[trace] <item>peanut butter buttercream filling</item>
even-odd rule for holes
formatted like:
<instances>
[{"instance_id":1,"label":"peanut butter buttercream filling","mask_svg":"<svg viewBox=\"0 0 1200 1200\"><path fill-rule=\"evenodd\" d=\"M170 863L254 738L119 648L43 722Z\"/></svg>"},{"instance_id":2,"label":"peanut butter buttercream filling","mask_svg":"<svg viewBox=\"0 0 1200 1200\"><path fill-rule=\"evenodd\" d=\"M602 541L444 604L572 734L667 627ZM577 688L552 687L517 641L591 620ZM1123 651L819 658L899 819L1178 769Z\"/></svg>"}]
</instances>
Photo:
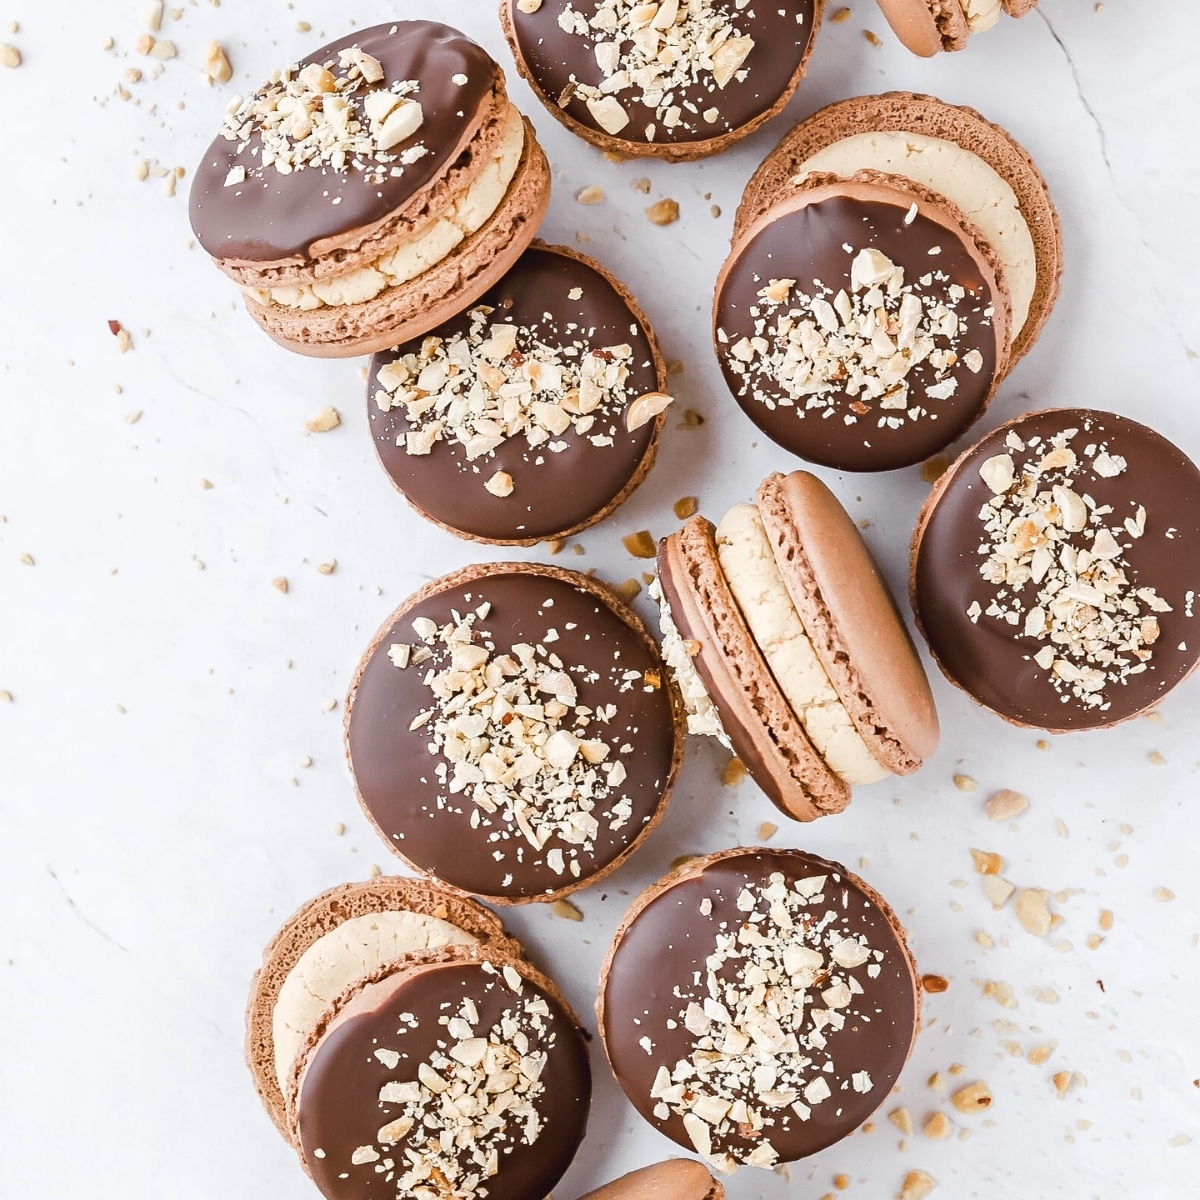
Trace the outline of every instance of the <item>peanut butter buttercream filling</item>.
<instances>
[{"instance_id":1,"label":"peanut butter buttercream filling","mask_svg":"<svg viewBox=\"0 0 1200 1200\"><path fill-rule=\"evenodd\" d=\"M451 198L445 210L425 224L412 235L368 265L309 284L262 289L243 287L243 292L258 304L304 310L366 303L389 288L402 285L443 262L462 241L479 230L498 209L516 173L524 150L525 126L519 111L509 104L503 134L490 159L467 187Z\"/></svg>"}]
</instances>

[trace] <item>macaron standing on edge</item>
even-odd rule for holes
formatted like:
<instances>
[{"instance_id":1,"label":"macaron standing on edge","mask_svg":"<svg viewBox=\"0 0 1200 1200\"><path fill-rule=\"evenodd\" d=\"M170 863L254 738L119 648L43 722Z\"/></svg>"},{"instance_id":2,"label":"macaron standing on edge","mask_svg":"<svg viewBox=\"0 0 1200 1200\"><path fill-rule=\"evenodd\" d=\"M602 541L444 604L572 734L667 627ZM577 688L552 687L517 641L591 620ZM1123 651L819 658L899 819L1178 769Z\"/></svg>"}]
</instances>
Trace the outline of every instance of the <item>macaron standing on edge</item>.
<instances>
[{"instance_id":1,"label":"macaron standing on edge","mask_svg":"<svg viewBox=\"0 0 1200 1200\"><path fill-rule=\"evenodd\" d=\"M689 731L716 736L732 749L773 803L791 818L807 821L845 808L853 786L916 770L937 745L938 720L928 681L894 601L853 521L832 493L817 477L802 471L771 475L759 486L754 503L735 506L716 527L699 514L659 544L655 594L660 603L664 658L673 672L687 708Z\"/></svg>"},{"instance_id":2,"label":"macaron standing on edge","mask_svg":"<svg viewBox=\"0 0 1200 1200\"><path fill-rule=\"evenodd\" d=\"M371 352L417 335L459 311L499 278L532 239L549 202L550 170L530 125L507 99L502 70L481 47L454 29L432 21L405 21L353 32L286 68L226 115L224 126L204 155L190 190L190 218L199 243L240 288L249 314L280 344L301 354L341 358Z\"/></svg>"}]
</instances>

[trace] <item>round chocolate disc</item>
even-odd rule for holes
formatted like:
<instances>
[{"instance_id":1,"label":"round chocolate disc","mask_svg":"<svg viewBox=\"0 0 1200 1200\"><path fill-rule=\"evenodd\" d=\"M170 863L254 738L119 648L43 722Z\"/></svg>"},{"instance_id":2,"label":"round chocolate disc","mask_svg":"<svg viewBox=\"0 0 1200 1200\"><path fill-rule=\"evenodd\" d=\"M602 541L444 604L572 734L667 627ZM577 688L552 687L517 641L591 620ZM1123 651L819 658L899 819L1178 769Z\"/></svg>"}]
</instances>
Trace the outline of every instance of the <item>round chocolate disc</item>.
<instances>
[{"instance_id":1,"label":"round chocolate disc","mask_svg":"<svg viewBox=\"0 0 1200 1200\"><path fill-rule=\"evenodd\" d=\"M421 513L462 536L495 543L526 544L573 532L597 520L627 496L651 465L662 420L653 417L629 431L625 417L636 398L660 390L665 374L651 333L632 299L594 261L560 248L536 247L525 251L512 270L473 307L426 336L373 356L368 377L368 414L379 459L395 485ZM516 334L496 340L497 326L511 326Z\"/></svg>"},{"instance_id":2,"label":"round chocolate disc","mask_svg":"<svg viewBox=\"0 0 1200 1200\"><path fill-rule=\"evenodd\" d=\"M998 355L992 284L980 268L980 252L941 222L913 209L916 198L897 190L894 202L833 194L805 203L803 192L765 214L736 245L723 270L714 305L715 345L726 383L747 416L772 440L803 459L840 470L867 471L889 470L920 462L958 437L984 411L996 381ZM868 251L903 271L901 288L864 282Z\"/></svg>"},{"instance_id":3,"label":"round chocolate disc","mask_svg":"<svg viewBox=\"0 0 1200 1200\"><path fill-rule=\"evenodd\" d=\"M309 1055L301 1081L297 1109L300 1148L312 1180L329 1200L390 1200L424 1193L505 1200L547 1196L569 1165L584 1135L590 1102L590 1073L586 1047L578 1027L556 997L509 966L453 962L400 973L370 987L351 1003ZM497 1105L500 1093L488 1080L504 1073L507 1104Z\"/></svg>"},{"instance_id":4,"label":"round chocolate disc","mask_svg":"<svg viewBox=\"0 0 1200 1200\"><path fill-rule=\"evenodd\" d=\"M978 701L1014 723L1056 731L1098 727L1124 720L1153 706L1194 668L1200 656L1200 630L1192 614L1200 585L1200 471L1179 449L1147 427L1109 412L1061 408L1027 415L996 429L962 455L943 476L927 502L913 544L913 599L918 621L943 672Z\"/></svg>"},{"instance_id":5,"label":"round chocolate disc","mask_svg":"<svg viewBox=\"0 0 1200 1200\"><path fill-rule=\"evenodd\" d=\"M919 1005L914 969L895 915L875 893L840 865L796 850L739 849L700 859L637 898L618 931L601 979L600 1024L604 1045L617 1080L640 1113L665 1135L725 1170L741 1162L767 1167L816 1153L853 1131L886 1099L906 1060L914 1038Z\"/></svg>"},{"instance_id":6,"label":"round chocolate disc","mask_svg":"<svg viewBox=\"0 0 1200 1200\"><path fill-rule=\"evenodd\" d=\"M391 617L361 662L348 702L346 743L360 801L393 852L452 888L506 902L545 898L577 887L622 861L660 816L680 758L675 711L656 645L638 621L609 591L583 575L534 564L507 564L471 567L426 586Z\"/></svg>"}]
</instances>

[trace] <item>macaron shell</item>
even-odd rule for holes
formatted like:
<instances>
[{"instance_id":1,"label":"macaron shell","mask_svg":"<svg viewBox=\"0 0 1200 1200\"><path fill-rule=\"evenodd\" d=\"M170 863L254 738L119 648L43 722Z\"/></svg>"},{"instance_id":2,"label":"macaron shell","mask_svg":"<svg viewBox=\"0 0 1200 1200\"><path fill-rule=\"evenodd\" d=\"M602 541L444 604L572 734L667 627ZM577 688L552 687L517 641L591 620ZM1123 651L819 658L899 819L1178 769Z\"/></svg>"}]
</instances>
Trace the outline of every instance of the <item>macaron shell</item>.
<instances>
[{"instance_id":1,"label":"macaron shell","mask_svg":"<svg viewBox=\"0 0 1200 1200\"><path fill-rule=\"evenodd\" d=\"M1004 11L1010 16L1016 18L1023 17L1037 8L1039 0L1003 0Z\"/></svg>"},{"instance_id":2,"label":"macaron shell","mask_svg":"<svg viewBox=\"0 0 1200 1200\"><path fill-rule=\"evenodd\" d=\"M1033 345L1049 317L1058 296L1062 266L1061 226L1045 181L1029 154L1005 131L968 107L951 105L930 96L904 92L852 98L829 105L794 127L765 159L747 185L735 218L734 237L738 237L746 226L797 186L792 182L800 165L820 150L844 138L878 129L918 133L959 145L990 165L1012 188L1033 240L1036 265L1036 280L1027 321L1013 340L1010 369Z\"/></svg>"},{"instance_id":3,"label":"macaron shell","mask_svg":"<svg viewBox=\"0 0 1200 1200\"><path fill-rule=\"evenodd\" d=\"M943 49L942 38L937 25L931 5L934 0L877 0L879 7L895 34L908 50L921 57L932 57Z\"/></svg>"},{"instance_id":4,"label":"macaron shell","mask_svg":"<svg viewBox=\"0 0 1200 1200\"><path fill-rule=\"evenodd\" d=\"M680 634L701 646L692 662L719 711L733 748L759 786L782 812L804 822L844 809L850 800L850 787L831 771L809 740L754 643L718 563L714 525L699 515L660 543L658 555L659 579Z\"/></svg>"},{"instance_id":5,"label":"macaron shell","mask_svg":"<svg viewBox=\"0 0 1200 1200\"><path fill-rule=\"evenodd\" d=\"M633 1171L579 1198L579 1200L723 1200L726 1191L723 1186L700 1162L684 1159L673 1159Z\"/></svg>"},{"instance_id":6,"label":"macaron shell","mask_svg":"<svg viewBox=\"0 0 1200 1200\"><path fill-rule=\"evenodd\" d=\"M855 524L833 493L815 476L799 470L788 475L771 474L759 488L755 498L788 590L836 691L873 753L894 773L913 773L938 745L939 723L929 683L898 609Z\"/></svg>"}]
</instances>

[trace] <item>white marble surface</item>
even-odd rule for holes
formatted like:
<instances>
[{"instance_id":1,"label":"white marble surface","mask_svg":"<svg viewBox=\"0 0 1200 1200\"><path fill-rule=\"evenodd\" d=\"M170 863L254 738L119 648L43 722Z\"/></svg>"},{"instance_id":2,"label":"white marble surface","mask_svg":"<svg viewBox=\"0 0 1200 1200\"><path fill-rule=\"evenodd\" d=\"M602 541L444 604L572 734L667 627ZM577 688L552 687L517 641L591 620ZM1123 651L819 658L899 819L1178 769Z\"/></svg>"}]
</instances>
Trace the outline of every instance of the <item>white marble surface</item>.
<instances>
[{"instance_id":1,"label":"white marble surface","mask_svg":"<svg viewBox=\"0 0 1200 1200\"><path fill-rule=\"evenodd\" d=\"M357 362L310 362L273 347L238 308L230 285L190 242L185 198L133 177L138 159L193 168L231 93L348 27L434 13L460 24L511 67L489 0L188 5L166 31L181 53L125 103L113 95L140 29L138 1L48 6L5 0L0 38L21 48L25 64L0 74L6 145L0 176L0 515L0 741L0 1194L15 1197L297 1198L317 1194L260 1110L242 1061L242 1005L262 947L288 912L322 888L395 866L358 811L342 756L340 699L370 633L421 580L477 558L501 559L420 522L392 490L373 459ZM1152 721L1038 742L974 706L937 676L944 741L918 776L861 789L847 814L774 837L857 865L905 916L922 969L947 976L896 1096L918 1119L947 1108L960 1135L940 1143L915 1134L905 1151L887 1120L779 1176L745 1169L728 1184L732 1200L823 1195L845 1171L852 1196L892 1197L907 1169L929 1170L945 1196L1181 1197L1195 1194L1200 1056L1193 1011L1199 986L1196 783L1200 682L1179 688ZM671 502L690 494L714 517L792 459L757 435L724 394L708 345L707 306L743 181L791 122L834 98L900 87L971 104L1015 134L1041 164L1063 217L1066 264L1061 300L1038 345L1000 390L984 428L1030 406L1090 403L1145 420L1200 456L1200 238L1196 235L1199 6L1158 0L1045 0L1041 12L978 37L967 52L923 63L900 50L868 0L854 0L850 19L821 31L809 76L785 116L725 156L692 166L613 165L566 134L514 83L554 162L556 188L545 235L587 247L633 287L683 373L678 398L708 416L701 431L667 430L657 469L621 512L577 539L585 555L564 560L618 582L642 569L621 547L624 533L672 528ZM775 812L750 782L723 789L714 748L694 743L668 816L633 862L579 899L582 925L531 906L506 917L583 1013L590 1013L597 964L626 901L679 855L751 841ZM563 1200L674 1149L634 1116L595 1050L596 1097L589 1139L557 1194ZM915 469L873 478L829 476L900 588L908 537L926 486ZM967 850L973 845L1003 853L1012 882L1060 892L1061 927L1041 942L985 902ZM996 1094L986 1118L958 1118L926 1080L956 1063ZM682 205L678 225L651 227L628 181L644 174ZM987 822L982 800L1000 786L1028 793L1030 810L1012 827ZM210 91L198 73L212 37L229 47L235 82ZM303 422L329 403L343 414L340 429L306 436ZM1009 1054L1047 1041L1057 1047L1044 1067ZM987 978L1012 985L1012 1009L982 995ZM588 183L606 188L605 204L584 209L572 197ZM1061 1101L1049 1079L1058 1070L1083 1077ZM120 356L108 318L131 329L135 348ZM1089 950L1102 908L1115 914L1111 933ZM979 780L969 795L951 782L959 771Z\"/></svg>"}]
</instances>

